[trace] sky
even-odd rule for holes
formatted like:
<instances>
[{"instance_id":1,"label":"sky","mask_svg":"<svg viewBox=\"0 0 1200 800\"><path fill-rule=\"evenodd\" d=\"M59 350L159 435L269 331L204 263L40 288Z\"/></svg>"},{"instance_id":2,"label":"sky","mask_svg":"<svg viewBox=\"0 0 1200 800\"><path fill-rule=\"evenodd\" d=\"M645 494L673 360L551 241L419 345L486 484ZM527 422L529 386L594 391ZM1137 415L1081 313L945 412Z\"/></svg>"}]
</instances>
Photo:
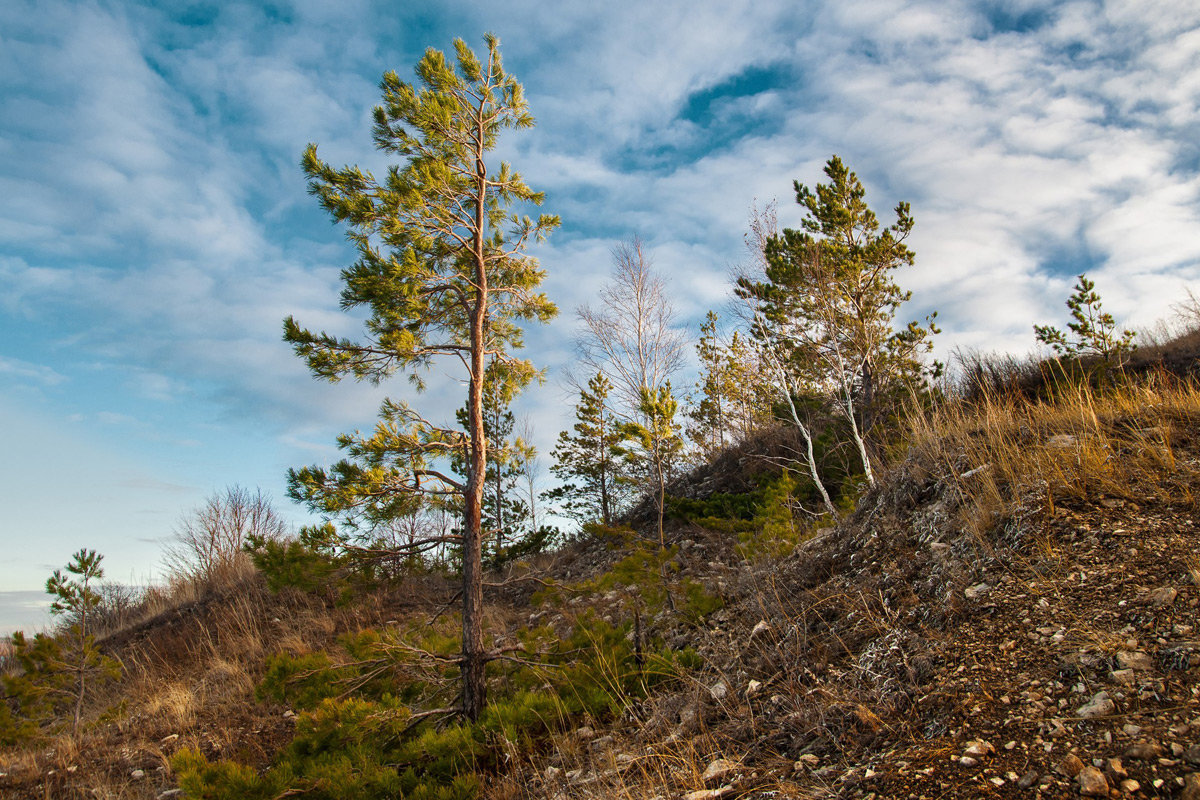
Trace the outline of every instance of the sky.
<instances>
[{"instance_id":1,"label":"sky","mask_svg":"<svg viewBox=\"0 0 1200 800\"><path fill-rule=\"evenodd\" d=\"M163 3L10 0L0 5L0 487L0 592L34 592L82 546L101 551L109 579L138 584L161 577L161 547L183 515L227 484L260 487L293 522L308 519L284 494L287 468L336 460L335 435L372 426L382 396L410 397L404 381L381 387L317 382L281 339L282 319L292 313L304 326L354 336L361 320L338 310L339 270L353 259L343 236L309 195L298 162L306 143L316 142L325 160L380 170L388 163L371 148L370 117L383 71L407 77L427 46L448 50L456 36L480 50L488 30L500 36L506 67L523 82L537 127L507 134L498 147L564 223L536 252L548 276L543 288L562 310L554 323L528 331L526 353L549 377L520 400L544 454L571 416L571 399L562 382L578 307L605 285L614 244L638 235L670 289L682 323L694 333L707 310L726 307L729 270L743 259L749 207L777 200L781 225L799 225L792 180L814 185L835 152L857 172L884 223L897 201L911 202L916 263L896 277L913 295L902 321L939 311L938 356L962 347L1023 353L1033 348L1032 323L1062 322L1075 274L1086 271L1119 322L1136 327L1164 318L1200 277L1200 4L1177 2L902 2L898 0L606 3L603 8L524 1ZM463 390L448 367L430 374L432 404L443 410L461 406Z\"/></svg>"}]
</instances>

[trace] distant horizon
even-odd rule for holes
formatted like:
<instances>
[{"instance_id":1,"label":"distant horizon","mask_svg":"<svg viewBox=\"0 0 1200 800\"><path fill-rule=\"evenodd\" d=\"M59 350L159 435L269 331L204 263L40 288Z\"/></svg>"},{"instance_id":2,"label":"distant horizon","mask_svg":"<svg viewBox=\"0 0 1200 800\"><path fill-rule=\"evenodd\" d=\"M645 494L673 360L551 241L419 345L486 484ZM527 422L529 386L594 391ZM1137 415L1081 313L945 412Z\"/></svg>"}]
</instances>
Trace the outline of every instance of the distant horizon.
<instances>
[{"instance_id":1,"label":"distant horizon","mask_svg":"<svg viewBox=\"0 0 1200 800\"><path fill-rule=\"evenodd\" d=\"M16 630L24 631L27 635L49 630L54 622L50 613L51 598L45 591L25 590L0 591L0 637L10 637Z\"/></svg>"}]
</instances>

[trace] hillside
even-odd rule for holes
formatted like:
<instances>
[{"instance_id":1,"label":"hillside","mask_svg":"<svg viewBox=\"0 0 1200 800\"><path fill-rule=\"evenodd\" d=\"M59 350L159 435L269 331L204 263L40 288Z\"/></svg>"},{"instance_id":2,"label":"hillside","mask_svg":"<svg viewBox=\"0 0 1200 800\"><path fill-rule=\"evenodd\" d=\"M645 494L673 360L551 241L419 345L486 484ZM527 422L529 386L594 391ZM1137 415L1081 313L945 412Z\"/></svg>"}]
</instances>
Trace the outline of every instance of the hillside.
<instances>
[{"instance_id":1,"label":"hillside","mask_svg":"<svg viewBox=\"0 0 1200 800\"><path fill-rule=\"evenodd\" d=\"M492 579L488 627L498 646L515 645L540 664L500 663L491 678L497 718L471 730L395 708L439 708L449 673L415 650L451 652L453 581L431 574L354 591L269 591L261 575L156 610L101 642L125 667L125 676L91 698L82 735L0 753L0 795L7 798L272 796L285 769L309 797L344 796L306 759L322 752L383 759L380 773L437 777L432 763L444 758L446 775L480 775L437 794L422 782L404 796L515 798L920 798L1130 796L1200 798L1200 561L1195 542L1200 483L1200 392L1162 377L1109 393L1074 390L1040 405L994 400L932 411L913 432L910 446L840 525L800 532L804 541L736 519L674 520L665 553L638 535L606 530ZM765 467L749 446L675 491L696 496L748 487ZM335 774L390 786L362 760ZM468 770L443 750L453 733L471 753ZM180 776L226 788L201 795L180 792ZM387 744L352 738L351 725L360 726Z\"/></svg>"}]
</instances>

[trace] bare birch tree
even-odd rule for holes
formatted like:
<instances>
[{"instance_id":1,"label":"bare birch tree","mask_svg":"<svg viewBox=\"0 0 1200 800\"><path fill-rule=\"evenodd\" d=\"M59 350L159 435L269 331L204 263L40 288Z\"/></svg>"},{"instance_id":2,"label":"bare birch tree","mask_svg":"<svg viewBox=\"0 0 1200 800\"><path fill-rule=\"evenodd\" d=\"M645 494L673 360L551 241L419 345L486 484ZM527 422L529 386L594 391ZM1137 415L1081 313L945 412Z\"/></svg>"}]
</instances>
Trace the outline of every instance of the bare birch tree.
<instances>
[{"instance_id":1,"label":"bare birch tree","mask_svg":"<svg viewBox=\"0 0 1200 800\"><path fill-rule=\"evenodd\" d=\"M581 306L577 312L584 329L575 340L584 382L597 373L603 374L612 385L612 393L619 404L618 413L628 420L640 419L643 390L658 391L681 369L688 343L686 333L677 327L677 315L661 276L653 269L639 238L618 245L612 250L614 266L610 282L599 294L599 304ZM582 391L587 386L575 386Z\"/></svg>"}]
</instances>

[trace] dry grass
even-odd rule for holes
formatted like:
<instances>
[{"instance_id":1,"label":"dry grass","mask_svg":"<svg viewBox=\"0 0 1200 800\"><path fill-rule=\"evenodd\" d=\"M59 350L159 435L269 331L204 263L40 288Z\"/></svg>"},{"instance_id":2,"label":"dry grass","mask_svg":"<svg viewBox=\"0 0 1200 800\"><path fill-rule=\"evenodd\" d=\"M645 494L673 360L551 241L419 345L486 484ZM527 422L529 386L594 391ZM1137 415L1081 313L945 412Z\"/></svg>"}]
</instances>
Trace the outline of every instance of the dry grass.
<instances>
[{"instance_id":1,"label":"dry grass","mask_svg":"<svg viewBox=\"0 0 1200 800\"><path fill-rule=\"evenodd\" d=\"M1056 503L1109 498L1141 501L1150 498L1172 503L1194 504L1190 485L1200 469L1188 452L1192 427L1200 417L1200 391L1193 384L1159 374L1139 383L1100 390L1084 385L1059 388L1048 401L1030 402L1007 395L986 394L976 402L949 401L929 411L910 416L914 454L937 478L952 485L965 502L960 513L968 531L981 535L992 529L999 515L1022 505L1029 497L1038 497L1045 510L1054 513Z\"/></svg>"},{"instance_id":2,"label":"dry grass","mask_svg":"<svg viewBox=\"0 0 1200 800\"><path fill-rule=\"evenodd\" d=\"M197 709L201 702L195 691L183 682L170 682L150 694L144 702L143 708L146 715L155 719L161 725L176 730L191 728L195 723Z\"/></svg>"}]
</instances>

